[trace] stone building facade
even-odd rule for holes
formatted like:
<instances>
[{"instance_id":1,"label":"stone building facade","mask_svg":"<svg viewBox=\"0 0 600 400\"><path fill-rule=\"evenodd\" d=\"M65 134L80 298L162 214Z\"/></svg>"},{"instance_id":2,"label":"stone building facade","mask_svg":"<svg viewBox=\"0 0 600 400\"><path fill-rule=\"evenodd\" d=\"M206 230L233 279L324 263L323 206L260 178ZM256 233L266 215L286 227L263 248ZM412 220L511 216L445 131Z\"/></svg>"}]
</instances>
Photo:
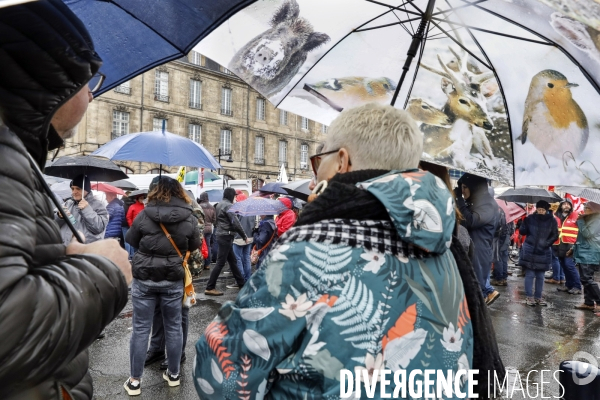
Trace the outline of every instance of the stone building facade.
<instances>
[{"instance_id":1,"label":"stone building facade","mask_svg":"<svg viewBox=\"0 0 600 400\"><path fill-rule=\"evenodd\" d=\"M168 131L196 140L217 158L221 149L221 173L236 179L257 178L263 180L268 176L274 181L282 163L286 163L288 178L293 179L311 178L309 156L314 154L319 142L323 140L327 127L297 115L277 109L257 92L223 67L196 52L192 51L189 56L169 63L149 71L98 97L92 102L75 135L65 143L65 147L58 155L86 155L116 137L130 133L160 130L164 119ZM158 173L157 164L133 162L116 162L128 173ZM165 172L176 172L179 166L162 166Z\"/></svg>"}]
</instances>

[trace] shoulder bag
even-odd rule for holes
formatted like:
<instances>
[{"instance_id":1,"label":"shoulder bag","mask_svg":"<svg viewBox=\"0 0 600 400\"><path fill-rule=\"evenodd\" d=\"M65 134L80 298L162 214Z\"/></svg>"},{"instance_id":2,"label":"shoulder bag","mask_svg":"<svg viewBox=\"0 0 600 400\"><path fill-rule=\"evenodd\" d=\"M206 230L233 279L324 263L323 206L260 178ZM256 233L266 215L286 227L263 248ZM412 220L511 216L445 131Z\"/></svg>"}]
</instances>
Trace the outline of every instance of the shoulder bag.
<instances>
[{"instance_id":1,"label":"shoulder bag","mask_svg":"<svg viewBox=\"0 0 600 400\"><path fill-rule=\"evenodd\" d=\"M257 251L256 246L254 246L251 252L250 260L252 265L256 265L262 252L267 248L275 236L277 232L277 231L276 227L273 233L273 234L269 240L265 245L264 247L258 250Z\"/></svg>"},{"instance_id":2,"label":"shoulder bag","mask_svg":"<svg viewBox=\"0 0 600 400\"><path fill-rule=\"evenodd\" d=\"M184 288L183 305L188 308L195 304L196 304L196 298L195 291L193 285L191 273L188 266L188 259L190 255L190 250L187 251L184 258L163 223L160 223L161 228L179 256L183 261L182 263L184 271Z\"/></svg>"}]
</instances>

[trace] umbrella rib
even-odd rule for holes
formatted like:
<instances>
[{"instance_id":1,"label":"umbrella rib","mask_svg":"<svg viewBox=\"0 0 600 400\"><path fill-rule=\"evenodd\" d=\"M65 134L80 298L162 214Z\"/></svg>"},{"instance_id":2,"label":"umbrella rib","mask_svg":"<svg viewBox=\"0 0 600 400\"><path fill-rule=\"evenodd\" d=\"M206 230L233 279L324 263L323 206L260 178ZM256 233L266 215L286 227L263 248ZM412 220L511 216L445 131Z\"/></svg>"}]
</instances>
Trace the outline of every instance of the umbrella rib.
<instances>
[{"instance_id":1,"label":"umbrella rib","mask_svg":"<svg viewBox=\"0 0 600 400\"><path fill-rule=\"evenodd\" d=\"M409 3L413 4L412 3L413 0L404 2L404 3L399 6L394 6L376 1L374 0L365 0L365 1L382 6L390 8L390 10L393 10L404 11L409 14L418 15L422 15L418 13L417 12L405 10L401 8L399 8Z\"/></svg>"},{"instance_id":2,"label":"umbrella rib","mask_svg":"<svg viewBox=\"0 0 600 400\"><path fill-rule=\"evenodd\" d=\"M362 32L377 29L393 26L406 23L407 22L419 20L422 18L420 17L416 17L411 19L410 19L387 24L378 26L360 29L355 29L354 32Z\"/></svg>"},{"instance_id":3,"label":"umbrella rib","mask_svg":"<svg viewBox=\"0 0 600 400\"><path fill-rule=\"evenodd\" d=\"M275 106L277 108L298 85L310 72L314 68L318 65L321 60L325 57L336 47L354 32L354 30L349 32L345 35L337 42L322 55L300 78L281 99ZM370 20L362 24L354 29L359 29L377 19L393 11L391 8L390 10L378 15ZM374 0L364 0L371 2Z\"/></svg>"},{"instance_id":4,"label":"umbrella rib","mask_svg":"<svg viewBox=\"0 0 600 400\"><path fill-rule=\"evenodd\" d=\"M447 20L448 19L433 18L439 22L444 22L451 25L455 25L482 32L496 35L510 38L525 41L548 46L553 46L553 43L545 42L522 37L489 30L472 26L465 24Z\"/></svg>"},{"instance_id":5,"label":"umbrella rib","mask_svg":"<svg viewBox=\"0 0 600 400\"><path fill-rule=\"evenodd\" d=\"M408 35L414 35L414 29L412 33L408 30L408 28L403 24L401 24L401 26ZM396 13L397 12L393 11L392 12L398 21L402 20L401 19ZM412 30L412 25L410 25L411 27Z\"/></svg>"},{"instance_id":6,"label":"umbrella rib","mask_svg":"<svg viewBox=\"0 0 600 400\"><path fill-rule=\"evenodd\" d=\"M477 1L460 6L456 7L452 7L449 3L450 8L446 10L442 10L434 13L432 16L436 16L440 14L445 14L450 12L454 12L456 10L468 7L474 6L480 3L482 3L487 1L489 0L477 0Z\"/></svg>"},{"instance_id":7,"label":"umbrella rib","mask_svg":"<svg viewBox=\"0 0 600 400\"><path fill-rule=\"evenodd\" d=\"M489 65L478 57L461 43L458 41L447 32L438 24L434 21L430 21L441 31L445 34L454 42L460 47L464 50L470 55L489 69L493 71L493 67Z\"/></svg>"}]
</instances>

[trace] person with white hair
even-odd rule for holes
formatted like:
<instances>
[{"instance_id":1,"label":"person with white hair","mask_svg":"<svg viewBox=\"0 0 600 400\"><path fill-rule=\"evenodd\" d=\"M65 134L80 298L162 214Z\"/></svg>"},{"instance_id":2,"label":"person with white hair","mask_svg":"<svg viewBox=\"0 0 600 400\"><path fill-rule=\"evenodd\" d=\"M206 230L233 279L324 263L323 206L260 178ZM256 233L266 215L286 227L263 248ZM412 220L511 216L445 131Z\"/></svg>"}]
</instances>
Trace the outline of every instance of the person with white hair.
<instances>
[{"instance_id":1,"label":"person with white hair","mask_svg":"<svg viewBox=\"0 0 600 400\"><path fill-rule=\"evenodd\" d=\"M268 392L272 398L337 398L340 394L340 370L345 369L371 374L374 369L406 370L407 376L413 369L426 368L458 371L469 368L473 359L473 332L462 283L454 258L449 250L455 218L452 196L444 183L432 174L418 169L423 136L407 112L388 106L369 104L343 111L331 125L321 152L310 158L318 183L296 224L279 238L256 272L240 292L236 302L224 305L196 345L197 361L194 371L196 389L202 399L223 399L240 383L245 395L251 397ZM387 387L388 395L396 388L393 380Z\"/></svg>"}]
</instances>

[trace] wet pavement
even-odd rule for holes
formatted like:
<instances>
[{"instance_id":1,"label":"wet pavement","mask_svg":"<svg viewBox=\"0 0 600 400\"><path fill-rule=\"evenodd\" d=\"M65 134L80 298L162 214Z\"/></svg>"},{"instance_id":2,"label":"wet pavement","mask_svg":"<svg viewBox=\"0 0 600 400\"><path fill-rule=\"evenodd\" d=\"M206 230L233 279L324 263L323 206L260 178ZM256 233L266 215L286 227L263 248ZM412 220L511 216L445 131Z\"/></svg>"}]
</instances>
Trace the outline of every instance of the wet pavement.
<instances>
[{"instance_id":1,"label":"wet pavement","mask_svg":"<svg viewBox=\"0 0 600 400\"><path fill-rule=\"evenodd\" d=\"M558 396L560 388L551 376L558 368L561 361L570 359L577 351L584 351L600 359L600 318L589 311L582 311L572 308L583 301L582 295L570 295L556 290L557 285L544 284L544 295L549 303L548 307L529 307L525 305L524 278L516 276L519 269L510 269L515 272L509 278L507 287L496 287L501 295L490 308L502 358L505 365L518 371L524 388L527 380L527 372L535 370L552 370L545 374L544 396ZM198 399L192 380L191 371L194 354L194 344L224 302L234 300L238 290L226 289L224 285L234 283L230 275L219 279L217 289L223 291L226 295L218 297L205 296L203 292L208 275L206 270L195 283L199 303L190 310L190 324L186 351L187 361L182 367L182 385L176 388L169 388L163 380L158 362L145 369L142 386L142 394L138 399L166 400L171 399ZM106 328L106 338L96 341L90 348L90 368L94 381L95 400L129 399L123 388L123 383L127 379L129 370L129 341L131 334L132 310L130 301L119 317ZM523 397L518 391L505 398L519 399L542 398L533 383L539 381L539 373L531 373L529 380L530 395Z\"/></svg>"}]
</instances>

